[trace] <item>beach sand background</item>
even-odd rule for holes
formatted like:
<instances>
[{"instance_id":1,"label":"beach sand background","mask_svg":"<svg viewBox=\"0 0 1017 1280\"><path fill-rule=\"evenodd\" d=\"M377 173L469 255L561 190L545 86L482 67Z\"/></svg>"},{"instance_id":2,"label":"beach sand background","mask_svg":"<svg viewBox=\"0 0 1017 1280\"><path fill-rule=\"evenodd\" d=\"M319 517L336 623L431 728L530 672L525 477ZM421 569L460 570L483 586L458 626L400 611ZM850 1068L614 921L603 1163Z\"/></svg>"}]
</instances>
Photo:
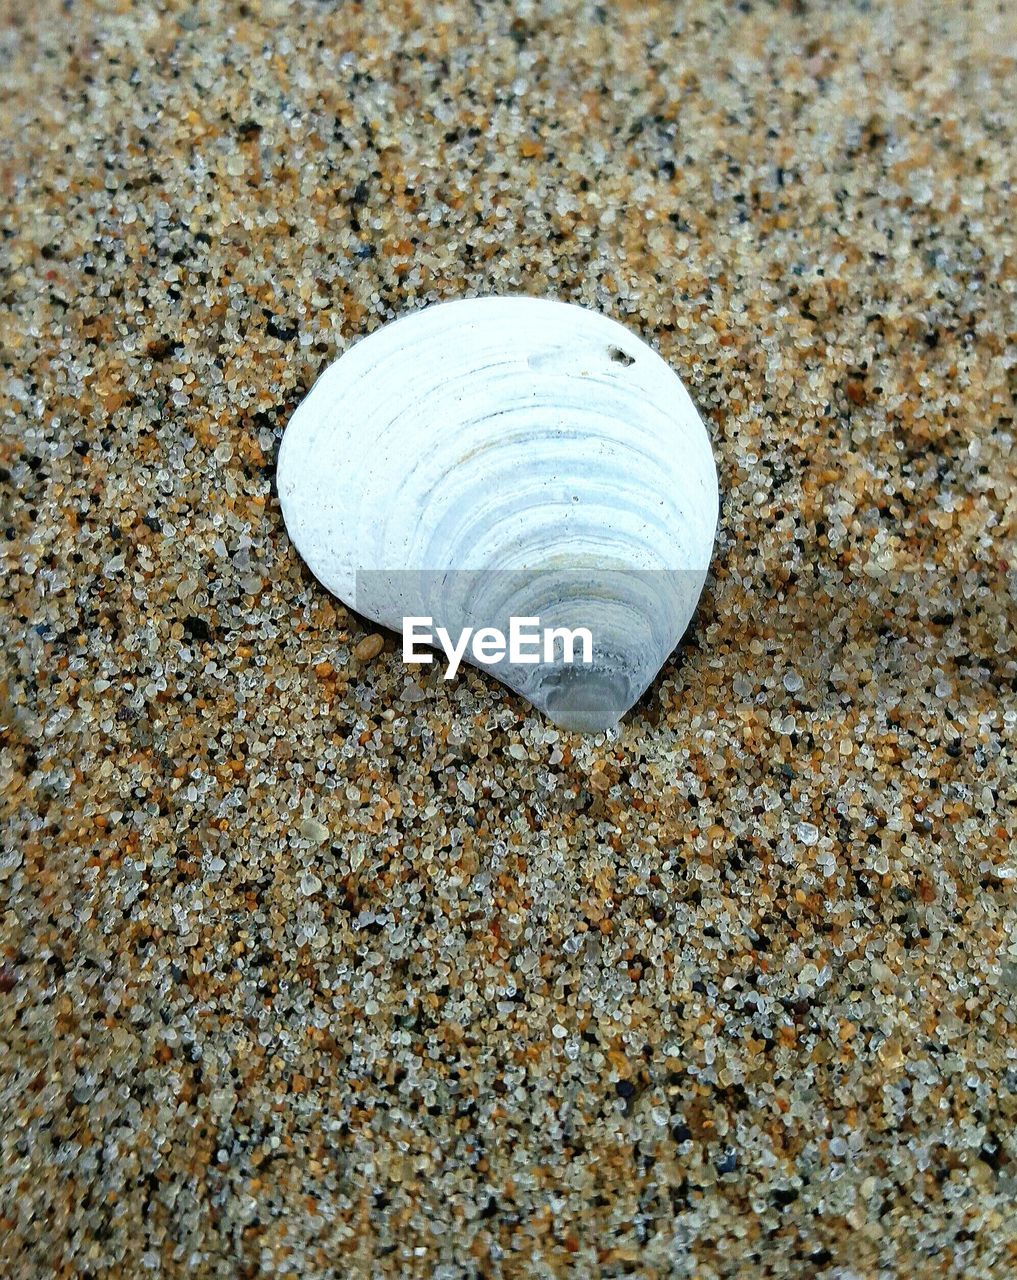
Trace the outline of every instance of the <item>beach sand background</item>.
<instances>
[{"instance_id":1,"label":"beach sand background","mask_svg":"<svg viewBox=\"0 0 1017 1280\"><path fill-rule=\"evenodd\" d=\"M321 3L7 4L0 25L0 547L3 551L0 923L0 1257L8 1277L840 1277L1008 1277L1017 1265L1015 830L1014 472L1014 20L1004 4ZM569 738L480 672L423 676L317 586L286 539L272 480L285 421L320 371L363 334L428 301L504 291L560 297L608 312L658 347L701 407L717 456L724 505L713 574L690 635L614 740Z\"/></svg>"}]
</instances>

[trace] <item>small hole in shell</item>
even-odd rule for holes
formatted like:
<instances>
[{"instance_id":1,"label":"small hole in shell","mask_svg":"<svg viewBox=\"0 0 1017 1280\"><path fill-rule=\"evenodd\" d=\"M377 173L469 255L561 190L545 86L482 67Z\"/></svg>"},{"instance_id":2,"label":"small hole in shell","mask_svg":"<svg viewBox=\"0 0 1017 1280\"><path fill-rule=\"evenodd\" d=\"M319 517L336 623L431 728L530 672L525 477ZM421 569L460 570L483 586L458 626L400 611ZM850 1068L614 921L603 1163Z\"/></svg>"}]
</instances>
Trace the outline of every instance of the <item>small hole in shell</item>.
<instances>
[{"instance_id":1,"label":"small hole in shell","mask_svg":"<svg viewBox=\"0 0 1017 1280\"><path fill-rule=\"evenodd\" d=\"M612 361L627 367L634 363L634 358L620 348L615 346L608 347L609 356Z\"/></svg>"}]
</instances>

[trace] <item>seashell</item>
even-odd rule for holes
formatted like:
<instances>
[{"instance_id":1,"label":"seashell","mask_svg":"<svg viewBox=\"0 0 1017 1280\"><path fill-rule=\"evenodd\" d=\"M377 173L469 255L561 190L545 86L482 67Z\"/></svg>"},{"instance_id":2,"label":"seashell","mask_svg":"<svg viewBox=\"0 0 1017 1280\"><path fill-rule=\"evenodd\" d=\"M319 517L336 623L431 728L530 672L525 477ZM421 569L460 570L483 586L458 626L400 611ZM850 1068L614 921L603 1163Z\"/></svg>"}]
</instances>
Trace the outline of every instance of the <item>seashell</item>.
<instances>
[{"instance_id":1,"label":"seashell","mask_svg":"<svg viewBox=\"0 0 1017 1280\"><path fill-rule=\"evenodd\" d=\"M651 348L608 317L574 305L527 297L490 297L434 305L392 322L354 345L320 377L287 426L278 460L278 490L288 534L317 578L340 599L375 622L398 631L406 617L430 617L453 637L465 628L496 627L508 634L510 617L539 618L542 627L585 627L593 634L593 662L566 662L564 651L548 662L501 660L484 667L564 728L592 732L612 729L650 684L690 622L707 575L718 517L717 476L707 432L681 380Z\"/></svg>"}]
</instances>

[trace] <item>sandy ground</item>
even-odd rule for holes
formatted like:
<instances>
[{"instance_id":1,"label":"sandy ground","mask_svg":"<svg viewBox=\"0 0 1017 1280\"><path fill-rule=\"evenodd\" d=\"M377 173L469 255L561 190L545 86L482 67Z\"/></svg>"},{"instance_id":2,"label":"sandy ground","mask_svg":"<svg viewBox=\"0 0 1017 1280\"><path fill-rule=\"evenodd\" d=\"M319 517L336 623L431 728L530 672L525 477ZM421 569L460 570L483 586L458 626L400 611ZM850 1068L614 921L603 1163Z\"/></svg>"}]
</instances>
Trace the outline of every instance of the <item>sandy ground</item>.
<instances>
[{"instance_id":1,"label":"sandy ground","mask_svg":"<svg viewBox=\"0 0 1017 1280\"><path fill-rule=\"evenodd\" d=\"M1014 639L1014 20L1003 3L580 3L6 4L0 8L0 546L3 550L0 920L0 1260L12 1280L40 1277L697 1277L1008 1277L1017 1266L1015 830L1017 685ZM383 645L314 582L287 541L273 488L274 456L287 418L320 371L352 342L394 316L437 299L510 290L566 298L609 312L656 346L689 386L714 440L724 500L715 569L690 636L613 741L568 737L481 673L413 685L391 636Z\"/></svg>"}]
</instances>

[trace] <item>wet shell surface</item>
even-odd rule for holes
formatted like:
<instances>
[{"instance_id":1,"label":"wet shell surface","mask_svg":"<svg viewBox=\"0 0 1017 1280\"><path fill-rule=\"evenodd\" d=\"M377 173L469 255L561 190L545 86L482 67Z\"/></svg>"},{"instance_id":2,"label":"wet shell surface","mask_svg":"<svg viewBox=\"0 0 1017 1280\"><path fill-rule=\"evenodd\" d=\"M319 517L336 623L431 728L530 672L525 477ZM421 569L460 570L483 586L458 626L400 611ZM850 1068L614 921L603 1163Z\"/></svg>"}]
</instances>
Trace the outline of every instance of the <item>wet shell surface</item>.
<instances>
[{"instance_id":1,"label":"wet shell surface","mask_svg":"<svg viewBox=\"0 0 1017 1280\"><path fill-rule=\"evenodd\" d=\"M541 627L586 627L593 636L593 662L502 662L487 669L564 728L593 732L612 729L649 685L689 625L706 577L719 513L716 471L707 432L680 379L653 349L611 319L572 304L524 297L497 297L443 303L412 313L359 341L321 376L287 425L279 456L278 489L288 533L318 580L353 609L398 632L405 617L428 617L454 637L465 628L495 627L508 635L510 617L540 618Z\"/></svg>"}]
</instances>

